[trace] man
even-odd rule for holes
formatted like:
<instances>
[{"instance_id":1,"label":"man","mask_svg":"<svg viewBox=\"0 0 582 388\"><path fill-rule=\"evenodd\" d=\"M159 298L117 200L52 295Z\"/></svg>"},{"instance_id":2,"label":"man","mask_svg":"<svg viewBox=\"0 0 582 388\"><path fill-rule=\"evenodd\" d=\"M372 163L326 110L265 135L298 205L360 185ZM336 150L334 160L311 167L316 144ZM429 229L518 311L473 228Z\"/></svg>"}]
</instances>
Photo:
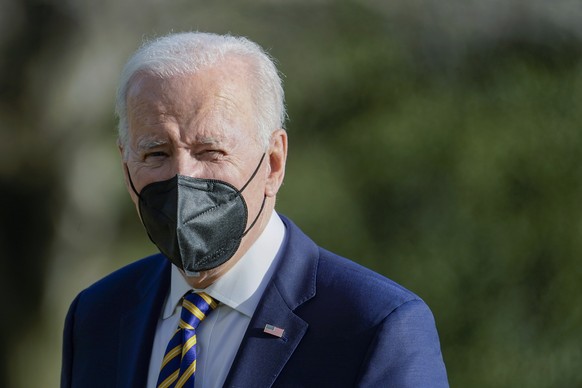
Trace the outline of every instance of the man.
<instances>
[{"instance_id":1,"label":"man","mask_svg":"<svg viewBox=\"0 0 582 388\"><path fill-rule=\"evenodd\" d=\"M149 236L162 253L140 260L111 274L79 294L71 306L65 325L61 387L150 387L163 386L232 387L338 387L350 386L443 387L448 385L434 321L430 310L417 296L380 275L318 247L289 220L274 211L276 195L284 178L288 136L283 128L285 116L282 86L275 66L259 46L243 38L200 33L174 34L145 44L124 67L118 94L119 146L127 188Z\"/></svg>"}]
</instances>

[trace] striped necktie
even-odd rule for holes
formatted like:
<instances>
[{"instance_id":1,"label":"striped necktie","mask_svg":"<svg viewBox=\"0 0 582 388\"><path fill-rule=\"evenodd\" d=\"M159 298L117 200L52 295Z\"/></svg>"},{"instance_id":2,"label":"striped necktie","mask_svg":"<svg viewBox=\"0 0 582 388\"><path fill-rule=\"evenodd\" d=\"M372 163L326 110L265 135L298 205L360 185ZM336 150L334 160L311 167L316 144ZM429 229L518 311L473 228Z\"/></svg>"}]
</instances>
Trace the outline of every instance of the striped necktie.
<instances>
[{"instance_id":1,"label":"striped necktie","mask_svg":"<svg viewBox=\"0 0 582 388\"><path fill-rule=\"evenodd\" d=\"M157 384L157 388L171 388L194 387L194 383L196 366L196 329L199 324L211 311L217 307L217 303L208 294L190 292L185 295L182 300L182 308L180 321L177 329L168 344L162 364Z\"/></svg>"}]
</instances>

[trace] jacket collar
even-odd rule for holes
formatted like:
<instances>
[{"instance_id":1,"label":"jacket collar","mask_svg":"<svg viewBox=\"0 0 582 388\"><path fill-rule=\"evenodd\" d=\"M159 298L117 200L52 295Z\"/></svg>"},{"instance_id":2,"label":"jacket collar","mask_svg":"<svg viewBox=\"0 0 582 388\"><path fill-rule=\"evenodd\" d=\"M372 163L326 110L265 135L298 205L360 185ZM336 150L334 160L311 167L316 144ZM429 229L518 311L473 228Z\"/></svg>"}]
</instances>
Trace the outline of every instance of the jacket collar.
<instances>
[{"instance_id":1,"label":"jacket collar","mask_svg":"<svg viewBox=\"0 0 582 388\"><path fill-rule=\"evenodd\" d=\"M319 256L317 246L289 220L282 216L286 229L286 239L279 254L282 255L273 278L267 287L251 320L225 383L225 387L259 386L264 387L271 387L279 374L307 331L308 324L294 313L297 308L315 296L317 268ZM264 332L266 324L285 330L280 338Z\"/></svg>"}]
</instances>

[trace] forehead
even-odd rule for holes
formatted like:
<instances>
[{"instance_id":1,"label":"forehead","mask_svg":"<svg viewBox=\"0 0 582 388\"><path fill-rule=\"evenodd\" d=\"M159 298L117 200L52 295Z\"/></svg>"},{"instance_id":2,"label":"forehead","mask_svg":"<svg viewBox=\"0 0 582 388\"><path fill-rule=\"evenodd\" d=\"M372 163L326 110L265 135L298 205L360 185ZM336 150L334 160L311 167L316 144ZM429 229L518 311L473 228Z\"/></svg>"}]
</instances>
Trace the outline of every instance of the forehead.
<instances>
[{"instance_id":1,"label":"forehead","mask_svg":"<svg viewBox=\"0 0 582 388\"><path fill-rule=\"evenodd\" d=\"M127 110L130 136L149 133L148 137L171 125L189 136L194 136L200 141L226 135L225 130L243 132L254 137L256 129L252 93L247 67L238 63L230 63L201 70L194 74L173 77L164 79L151 74L143 73L136 75L128 88L127 101Z\"/></svg>"}]
</instances>

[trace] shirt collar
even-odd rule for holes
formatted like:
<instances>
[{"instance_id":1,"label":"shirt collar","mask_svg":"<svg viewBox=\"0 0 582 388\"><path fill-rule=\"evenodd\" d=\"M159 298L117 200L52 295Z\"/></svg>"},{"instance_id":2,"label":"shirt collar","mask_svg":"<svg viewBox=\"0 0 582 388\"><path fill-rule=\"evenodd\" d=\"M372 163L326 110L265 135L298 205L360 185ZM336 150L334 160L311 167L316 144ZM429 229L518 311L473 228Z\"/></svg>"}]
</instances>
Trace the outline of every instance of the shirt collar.
<instances>
[{"instance_id":1,"label":"shirt collar","mask_svg":"<svg viewBox=\"0 0 582 388\"><path fill-rule=\"evenodd\" d=\"M203 291L226 305L249 317L253 314L267 284L271 277L275 266L273 264L284 238L285 232L285 226L277 213L273 211L268 224L260 236L240 260L214 283L203 290L194 289L198 292ZM171 265L171 284L170 291L163 310L163 319L167 319L173 315L177 308L183 295L193 289L188 284L184 276L176 266Z\"/></svg>"}]
</instances>

